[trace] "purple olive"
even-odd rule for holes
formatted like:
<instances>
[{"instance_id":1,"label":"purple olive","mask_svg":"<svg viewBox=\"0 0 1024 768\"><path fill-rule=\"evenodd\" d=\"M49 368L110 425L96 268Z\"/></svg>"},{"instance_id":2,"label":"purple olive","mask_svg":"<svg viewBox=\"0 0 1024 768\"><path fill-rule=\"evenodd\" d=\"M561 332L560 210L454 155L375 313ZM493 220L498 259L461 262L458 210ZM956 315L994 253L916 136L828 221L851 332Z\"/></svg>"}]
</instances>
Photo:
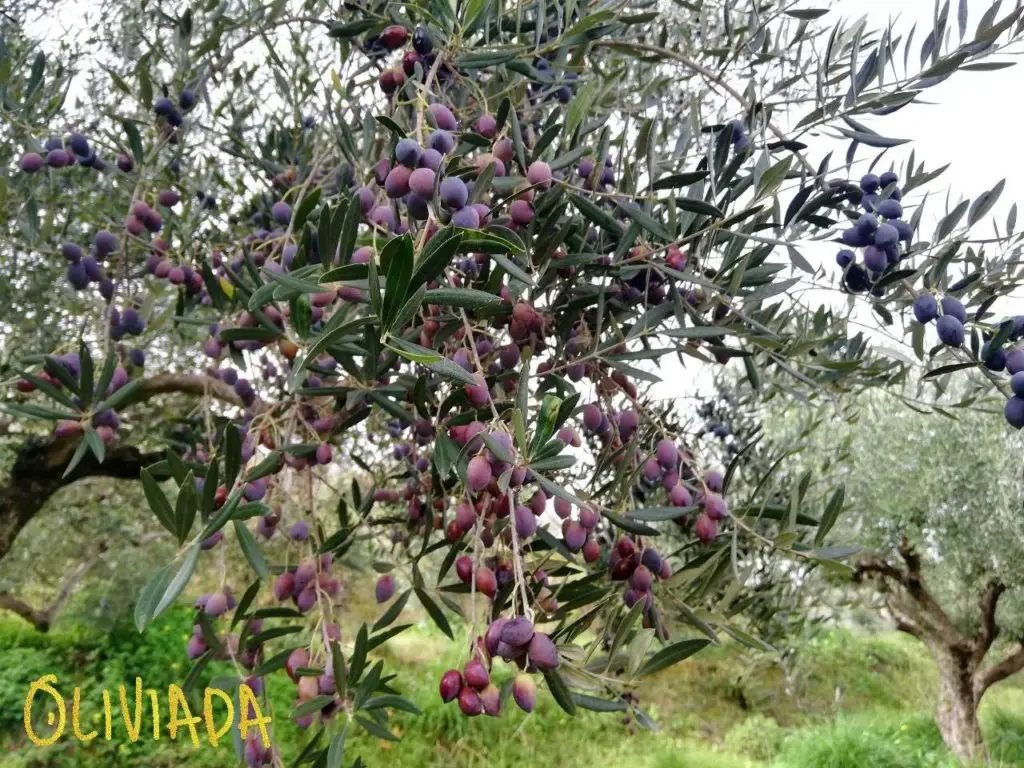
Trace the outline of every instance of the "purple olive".
<instances>
[{"instance_id":1,"label":"purple olive","mask_svg":"<svg viewBox=\"0 0 1024 768\"><path fill-rule=\"evenodd\" d=\"M501 710L501 696L500 689L496 686L492 684L478 692L483 706L484 714L494 717L499 717Z\"/></svg>"},{"instance_id":2,"label":"purple olive","mask_svg":"<svg viewBox=\"0 0 1024 768\"><path fill-rule=\"evenodd\" d=\"M436 175L434 171L429 168L423 167L413 171L409 177L408 183L410 191L425 200L430 200L434 194L434 187Z\"/></svg>"},{"instance_id":3,"label":"purple olive","mask_svg":"<svg viewBox=\"0 0 1024 768\"><path fill-rule=\"evenodd\" d=\"M378 604L386 602L394 595L395 589L395 585L393 577L389 574L384 574L378 580L375 589L375 596Z\"/></svg>"},{"instance_id":4,"label":"purple olive","mask_svg":"<svg viewBox=\"0 0 1024 768\"><path fill-rule=\"evenodd\" d=\"M460 710L466 715L470 717L474 717L483 713L483 703L479 695L476 690L469 686L464 686L460 691L458 697L458 702Z\"/></svg>"},{"instance_id":5,"label":"purple olive","mask_svg":"<svg viewBox=\"0 0 1024 768\"><path fill-rule=\"evenodd\" d=\"M428 110L431 121L437 128L448 131L453 131L457 130L458 126L456 119L451 111L444 105L435 103L428 106Z\"/></svg>"},{"instance_id":6,"label":"purple olive","mask_svg":"<svg viewBox=\"0 0 1024 768\"><path fill-rule=\"evenodd\" d=\"M537 527L537 519L530 508L521 505L517 505L514 510L516 533L520 539L527 539L535 534Z\"/></svg>"},{"instance_id":7,"label":"purple olive","mask_svg":"<svg viewBox=\"0 0 1024 768\"><path fill-rule=\"evenodd\" d=\"M543 670L553 669L559 666L559 660L557 648L549 635L537 631L529 643L528 652L530 659L537 668Z\"/></svg>"},{"instance_id":8,"label":"purple olive","mask_svg":"<svg viewBox=\"0 0 1024 768\"><path fill-rule=\"evenodd\" d=\"M286 225L291 221L292 213L291 206L282 201L274 203L271 209L271 217L277 224Z\"/></svg>"},{"instance_id":9,"label":"purple olive","mask_svg":"<svg viewBox=\"0 0 1024 768\"><path fill-rule=\"evenodd\" d=\"M43 164L43 160L42 156L34 152L30 152L22 156L19 162L19 167L22 172L29 173L35 173L42 169Z\"/></svg>"},{"instance_id":10,"label":"purple olive","mask_svg":"<svg viewBox=\"0 0 1024 768\"><path fill-rule=\"evenodd\" d=\"M386 178L384 185L385 191L389 198L395 199L403 197L409 193L411 172L409 168L403 165L396 165L389 173Z\"/></svg>"},{"instance_id":11,"label":"purple olive","mask_svg":"<svg viewBox=\"0 0 1024 768\"><path fill-rule=\"evenodd\" d=\"M461 674L458 670L452 669L446 672L442 677L440 683L440 695L444 703L449 703L457 698L463 686L463 682Z\"/></svg>"},{"instance_id":12,"label":"purple olive","mask_svg":"<svg viewBox=\"0 0 1024 768\"><path fill-rule=\"evenodd\" d=\"M537 185L546 188L550 186L552 181L552 171L549 165L545 162L540 160L535 160L529 167L527 173L527 180L530 185Z\"/></svg>"},{"instance_id":13,"label":"purple olive","mask_svg":"<svg viewBox=\"0 0 1024 768\"><path fill-rule=\"evenodd\" d=\"M514 680L512 688L512 695L517 705L525 712L529 713L533 711L536 703L536 685L530 676L520 673Z\"/></svg>"},{"instance_id":14,"label":"purple olive","mask_svg":"<svg viewBox=\"0 0 1024 768\"><path fill-rule=\"evenodd\" d=\"M468 199L468 189L465 183L462 179L453 176L445 178L441 183L439 189L440 199L443 204L450 209L455 210L461 209L466 206Z\"/></svg>"},{"instance_id":15,"label":"purple olive","mask_svg":"<svg viewBox=\"0 0 1024 768\"><path fill-rule=\"evenodd\" d=\"M490 677L486 668L479 659L474 658L467 662L463 670L463 676L466 684L479 691L487 687L490 683Z\"/></svg>"},{"instance_id":16,"label":"purple olive","mask_svg":"<svg viewBox=\"0 0 1024 768\"><path fill-rule=\"evenodd\" d=\"M531 642L535 632L533 624L530 620L523 616L519 616L510 620L502 627L500 635L500 641L512 646L519 647L525 646Z\"/></svg>"},{"instance_id":17,"label":"purple olive","mask_svg":"<svg viewBox=\"0 0 1024 768\"><path fill-rule=\"evenodd\" d=\"M578 552L583 546L587 537L587 531L579 522L567 519L562 523L563 537L566 547L573 552Z\"/></svg>"},{"instance_id":18,"label":"purple olive","mask_svg":"<svg viewBox=\"0 0 1024 768\"><path fill-rule=\"evenodd\" d=\"M467 484L471 492L477 493L487 488L493 478L491 466L487 460L481 456L474 456L469 462L467 469Z\"/></svg>"},{"instance_id":19,"label":"purple olive","mask_svg":"<svg viewBox=\"0 0 1024 768\"><path fill-rule=\"evenodd\" d=\"M480 225L480 217L478 211L472 206L467 206L452 213L451 221L455 225L464 229L479 229Z\"/></svg>"}]
</instances>

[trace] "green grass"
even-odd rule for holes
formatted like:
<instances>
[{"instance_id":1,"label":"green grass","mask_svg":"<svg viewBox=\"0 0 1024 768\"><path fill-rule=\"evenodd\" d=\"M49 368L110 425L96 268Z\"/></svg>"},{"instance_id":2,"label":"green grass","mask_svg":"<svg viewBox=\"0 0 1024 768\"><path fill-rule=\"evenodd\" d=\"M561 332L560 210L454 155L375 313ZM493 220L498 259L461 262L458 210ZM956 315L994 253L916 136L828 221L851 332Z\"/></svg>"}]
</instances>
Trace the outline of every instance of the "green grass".
<instances>
[{"instance_id":1,"label":"green grass","mask_svg":"<svg viewBox=\"0 0 1024 768\"><path fill-rule=\"evenodd\" d=\"M983 709L982 724L990 756L997 763L1009 766L1024 766L1024 707L1013 711L991 707Z\"/></svg>"},{"instance_id":2,"label":"green grass","mask_svg":"<svg viewBox=\"0 0 1024 768\"><path fill-rule=\"evenodd\" d=\"M361 754L369 768L404 766L475 768L520 768L527 765L556 765L568 768L868 768L953 768L958 764L944 748L929 711L934 697L935 671L924 650L911 640L893 635L870 637L837 630L810 641L785 675L774 661L730 648L712 648L660 674L637 690L641 707L659 723L657 733L622 723L621 715L584 712L570 719L542 689L535 713L526 716L510 702L500 719L462 717L455 705L442 705L435 689L441 672L460 663L464 637L453 643L422 622L379 649L388 669L401 672L397 684L424 712L420 717L396 713L391 721L401 743L378 741L353 724L347 738L348 761ZM57 673L67 694L75 683L82 685L86 713L97 713L102 688L113 690L140 675L148 687L162 688L182 680L188 668L182 649L191 627L187 610L172 613L141 637L129 625L105 634L63 629L43 637L14 622L0 622L0 744L6 752L0 763L4 768L93 768L123 766L218 768L237 765L230 742L212 750L201 733L201 751L167 741L125 744L123 725L117 723L113 743L99 739L86 747L72 740L43 750L26 744L20 714L29 682L45 672ZM983 727L995 766L1024 766L1024 687L1010 680L992 690L982 709ZM279 677L269 685L274 737L289 765L306 738L289 718L294 689ZM213 664L201 686L226 666ZM510 675L504 669L496 674L499 683Z\"/></svg>"},{"instance_id":3,"label":"green grass","mask_svg":"<svg viewBox=\"0 0 1024 768\"><path fill-rule=\"evenodd\" d=\"M802 768L807 765L822 768L859 768L866 765L875 768L955 768L958 762L944 750L940 735L931 718L923 713L900 718L896 713L882 714L872 712L859 715L846 715L833 722L799 729L786 738L777 757L778 768Z\"/></svg>"},{"instance_id":4,"label":"green grass","mask_svg":"<svg viewBox=\"0 0 1024 768\"><path fill-rule=\"evenodd\" d=\"M833 722L796 729L785 738L773 765L778 768L858 768L865 766L876 768L957 768L960 764L945 748L934 721L929 712L906 713L874 711L843 716ZM989 707L982 721L991 759L990 766L1024 766L1024 716Z\"/></svg>"}]
</instances>

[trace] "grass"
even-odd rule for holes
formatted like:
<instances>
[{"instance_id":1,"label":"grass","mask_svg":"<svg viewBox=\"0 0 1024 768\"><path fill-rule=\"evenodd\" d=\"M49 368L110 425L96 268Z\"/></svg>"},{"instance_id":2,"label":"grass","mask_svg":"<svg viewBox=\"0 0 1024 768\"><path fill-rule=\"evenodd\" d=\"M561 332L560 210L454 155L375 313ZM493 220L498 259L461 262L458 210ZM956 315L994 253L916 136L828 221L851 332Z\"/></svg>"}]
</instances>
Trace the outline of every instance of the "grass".
<instances>
[{"instance_id":1,"label":"grass","mask_svg":"<svg viewBox=\"0 0 1024 768\"><path fill-rule=\"evenodd\" d=\"M443 670L459 664L464 638L453 644L422 621L380 649L387 669L401 671L398 681L404 695L423 709L422 717L396 713L391 720L400 743L380 741L353 724L347 736L348 764L359 754L369 768L404 766L475 768L517 768L534 764L584 768L851 768L953 768L958 764L945 749L930 714L935 688L935 670L923 649L911 640L896 635L868 636L835 629L808 643L786 674L772 659L746 654L734 648L712 648L656 676L637 690L641 707L659 723L657 733L622 723L622 715L584 712L569 719L542 689L535 713L527 716L510 703L500 719L462 717L455 705L442 705L435 686ZM6 768L91 768L123 766L218 768L237 765L230 742L212 750L204 737L200 751L166 740L123 744L124 725L116 725L122 742L98 740L86 747L68 740L46 750L26 744L20 711L29 682L45 672L57 672L67 693L75 682L82 685L86 711L97 717L100 692L142 676L147 686L162 687L181 680L188 669L181 652L191 626L188 612L173 613L143 637L128 628L103 635L64 629L43 637L10 622L0 622L0 742L6 751L0 762ZM982 707L983 727L995 766L1024 766L1024 686L1012 680L993 688ZM269 690L275 737L288 766L307 738L289 718L294 690L281 680L272 680ZM224 674L215 663L209 675Z\"/></svg>"},{"instance_id":2,"label":"grass","mask_svg":"<svg viewBox=\"0 0 1024 768\"><path fill-rule=\"evenodd\" d=\"M784 740L774 765L778 768L859 768L866 765L875 768L957 768L960 764L944 747L940 734L930 714L926 712L906 713L877 711L844 716L833 722L797 729ZM1024 715L990 707L981 719L993 766L1024 766Z\"/></svg>"}]
</instances>

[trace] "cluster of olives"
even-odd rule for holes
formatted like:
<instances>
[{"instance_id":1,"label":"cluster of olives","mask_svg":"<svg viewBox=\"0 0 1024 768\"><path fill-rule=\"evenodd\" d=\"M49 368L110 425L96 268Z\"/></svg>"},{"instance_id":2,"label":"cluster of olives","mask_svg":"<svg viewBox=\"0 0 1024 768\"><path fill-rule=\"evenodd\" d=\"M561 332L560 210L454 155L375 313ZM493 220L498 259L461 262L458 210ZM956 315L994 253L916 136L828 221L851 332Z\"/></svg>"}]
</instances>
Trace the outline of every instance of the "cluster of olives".
<instances>
[{"instance_id":1,"label":"cluster of olives","mask_svg":"<svg viewBox=\"0 0 1024 768\"><path fill-rule=\"evenodd\" d=\"M317 603L319 599L332 600L340 595L340 581L330 576L329 571L334 559L329 552L318 557L310 557L303 560L292 570L288 570L280 574L274 582L273 591L275 599L282 602L292 601L297 609L304 614L309 612ZM293 525L289 535L295 541L304 541L308 539L309 533L308 525L302 520Z\"/></svg>"},{"instance_id":2,"label":"cluster of olives","mask_svg":"<svg viewBox=\"0 0 1024 768\"><path fill-rule=\"evenodd\" d=\"M493 660L498 657L522 670L513 680L511 690L514 701L525 713L533 712L536 700L536 684L529 674L557 668L560 663L557 647L549 635L536 630L532 621L523 615L508 619L499 617L490 623L484 635L476 639L472 656L462 670L452 669L444 673L439 684L440 697L446 703L457 700L460 711L470 718L483 714L498 717L501 712L501 692L491 679Z\"/></svg>"},{"instance_id":3,"label":"cluster of olives","mask_svg":"<svg viewBox=\"0 0 1024 768\"><path fill-rule=\"evenodd\" d=\"M182 89L178 96L177 105L168 95L156 99L153 104L153 111L158 119L158 125L161 129L164 138L171 144L178 143L177 129L183 125L184 120L183 113L192 109L197 101L195 93L188 89Z\"/></svg>"},{"instance_id":4,"label":"cluster of olives","mask_svg":"<svg viewBox=\"0 0 1024 768\"><path fill-rule=\"evenodd\" d=\"M244 647L240 634L228 632L222 636L208 637L203 628L203 624L198 622L193 625L193 631L186 645L186 653L189 659L195 660L213 650L212 658L222 661L234 661L242 668L251 672L262 663L264 649L260 634L263 627L262 620L254 619L249 622ZM208 625L216 634L216 621L238 605L230 586L212 593L200 596L194 606L208 621ZM272 763L276 753L274 748L263 743L260 733L256 732L247 736L242 753L248 768L258 768ZM250 675L242 681L256 696L262 696L266 690L263 676ZM249 712L251 718L255 713Z\"/></svg>"},{"instance_id":5,"label":"cluster of olives","mask_svg":"<svg viewBox=\"0 0 1024 768\"><path fill-rule=\"evenodd\" d=\"M81 399L76 395L72 397L73 406L82 414L81 420L62 420L57 423L54 430L55 437L62 438L78 437L83 434L87 423L92 425L104 444L109 444L114 440L121 425L121 419L116 410L107 408L90 414L83 407ZM142 349L135 348L127 351L121 349L125 365L117 365L102 396L109 397L129 383L130 379L129 371L125 366L140 368L145 364L145 355ZM73 378L78 378L81 371L81 362L77 352L71 352L64 355L54 356L55 362ZM60 378L44 370L36 374L36 378L46 384L59 390L64 388ZM20 379L17 384L17 389L25 394L37 389L36 383L28 379Z\"/></svg>"},{"instance_id":6,"label":"cluster of olives","mask_svg":"<svg viewBox=\"0 0 1024 768\"><path fill-rule=\"evenodd\" d=\"M417 64L425 79L428 71L434 66L436 58L433 41L425 28L418 26L411 36L411 49L404 53L400 62L397 66L385 68L378 77L378 85L383 93L390 96L404 85L407 77L415 76ZM387 26L379 35L368 37L363 44L369 56L383 57L404 47L410 38L408 29L404 26L396 24ZM438 70L438 81L444 83L451 77L452 71L443 61Z\"/></svg>"},{"instance_id":7,"label":"cluster of olives","mask_svg":"<svg viewBox=\"0 0 1024 768\"><path fill-rule=\"evenodd\" d=\"M1007 422L1016 429L1024 428L1024 349L1018 344L1024 337L1024 314L1004 319L998 328L1003 329L1008 325L1008 335L1005 340L1006 345L993 348L991 334L986 333L982 336L987 339L981 349L980 358L988 370L995 372L1005 372L1009 374L1011 394L1004 407L1004 415Z\"/></svg>"},{"instance_id":8,"label":"cluster of olives","mask_svg":"<svg viewBox=\"0 0 1024 768\"><path fill-rule=\"evenodd\" d=\"M102 263L115 251L118 245L117 238L109 231L101 230L96 234L91 251L87 255L80 246L73 242L65 242L61 247L61 253L68 262L66 273L67 280L75 290L84 290L91 282L98 284L100 294L107 302L113 298L115 285L106 275Z\"/></svg>"},{"instance_id":9,"label":"cluster of olives","mask_svg":"<svg viewBox=\"0 0 1024 768\"><path fill-rule=\"evenodd\" d=\"M80 133L73 133L63 140L58 136L51 136L44 143L41 152L27 152L20 158L19 167L22 172L33 174L38 172L45 166L56 169L77 165L100 171L105 170L106 164L90 144L87 137Z\"/></svg>"},{"instance_id":10,"label":"cluster of olives","mask_svg":"<svg viewBox=\"0 0 1024 768\"><path fill-rule=\"evenodd\" d=\"M482 435L485 429L481 422L473 422L463 429L453 428L452 439L458 444L467 445L471 455L467 466L466 487L473 498L459 504L448 530L449 540L455 540L475 529L479 521L487 545L494 540L489 531L496 521L511 516L514 529L520 541L528 541L537 531L539 518L546 509L549 495L541 488L527 489L535 480L531 470L517 463L512 438L506 433L497 429L487 433L491 443L504 448L499 455L485 445ZM574 505L562 497L555 497L554 510L562 522L562 534L565 547L572 552L582 551L590 563L597 558L597 545L592 536L600 517L595 508L585 506L574 512ZM486 564L476 567L477 588L491 598L500 585ZM485 382L477 386L466 388L469 399L480 404L487 403L489 395ZM455 562L458 575L467 584L472 577L472 561L464 556ZM499 481L507 474L507 491L503 491ZM511 493L529 501L515 504L515 496Z\"/></svg>"},{"instance_id":11,"label":"cluster of olives","mask_svg":"<svg viewBox=\"0 0 1024 768\"><path fill-rule=\"evenodd\" d=\"M1024 349L1016 344L1024 337L1024 316L1017 316L1001 321L999 328L1009 325L1009 333L1006 339L1007 347L992 348L991 333L984 332L986 340L981 349L979 357L987 369L994 372L1005 372L1009 374L1011 394L1004 407L1004 416L1008 424L1017 429L1024 428ZM967 310L961 301L955 297L947 295L938 300L934 294L922 293L916 297L912 307L916 321L926 325L934 320L940 341L947 346L959 348L963 345L966 337Z\"/></svg>"},{"instance_id":12,"label":"cluster of olives","mask_svg":"<svg viewBox=\"0 0 1024 768\"><path fill-rule=\"evenodd\" d=\"M647 628L664 626L658 620L652 589L654 581L669 579L673 572L670 565L655 548L643 545L631 538L625 536L618 539L612 549L609 559L609 574L614 581L625 581L627 585L623 593L623 600L630 609L639 602L643 602L643 626Z\"/></svg>"},{"instance_id":13,"label":"cluster of olives","mask_svg":"<svg viewBox=\"0 0 1024 768\"><path fill-rule=\"evenodd\" d=\"M207 625L214 634L213 638L204 632L203 624L197 621L193 626L193 631L186 645L186 653L189 659L197 659L212 650L212 658L222 661L234 661L242 668L251 672L263 662L264 649L260 634L264 623L258 619L250 620L244 646L240 634L229 631L222 635L217 634L216 621L238 605L229 586L212 593L200 596L194 606L207 620ZM271 748L262 744L258 736L252 736L247 741L245 748L247 764L254 767L268 764L273 753ZM242 682L251 689L254 695L261 696L265 690L265 682L262 676L249 675Z\"/></svg>"},{"instance_id":14,"label":"cluster of olives","mask_svg":"<svg viewBox=\"0 0 1024 768\"><path fill-rule=\"evenodd\" d=\"M305 648L295 648L289 656L284 667L297 688L297 705L311 700L319 696L334 697L317 712L295 718L297 725L303 729L307 729L314 723L314 718L318 716L321 722L327 722L341 710L344 702L338 692L335 677L334 667L326 651L321 655L318 650L312 654ZM340 642L340 627L330 622L326 622L322 633L325 643ZM341 664L344 669L344 659Z\"/></svg>"},{"instance_id":15,"label":"cluster of olives","mask_svg":"<svg viewBox=\"0 0 1024 768\"><path fill-rule=\"evenodd\" d=\"M195 608L213 622L237 607L237 601L229 585L217 591L199 596L195 602ZM234 656L245 669L252 670L260 663L262 651L257 645L250 648L239 648L239 635L228 635L223 639L218 657L224 661ZM203 632L202 625L197 622L193 627L193 632L186 645L187 656L192 660L201 656L211 648ZM255 636L261 630L262 624L258 619L249 628Z\"/></svg>"},{"instance_id":16,"label":"cluster of olives","mask_svg":"<svg viewBox=\"0 0 1024 768\"><path fill-rule=\"evenodd\" d=\"M84 290L92 283L97 283L100 294L107 302L111 301L115 291L114 283L106 274L107 262L120 252L123 244L118 236L104 228L95 233L92 245L87 255L77 243L69 241L62 244L61 253L68 262L66 277L73 290ZM43 145L44 153L28 152L20 158L19 167L25 173L36 173L45 165L56 168L77 164L103 171L107 167L83 133L71 133L64 142L58 136L50 137ZM175 267L159 257L168 247L162 239L153 239L152 244L153 255L147 265L147 270L176 284L186 283L193 292L198 292L203 279L189 268ZM138 199L132 203L124 225L127 234L135 238L157 233L163 228L163 217L146 200ZM153 108L159 119L171 130L182 124L182 113L168 97L156 99ZM170 210L180 201L179 191L166 188L157 194L156 203ZM182 90L178 102L181 110L187 111L197 102L193 91ZM117 168L126 173L134 171L134 161L129 155L121 154L117 157Z\"/></svg>"},{"instance_id":17,"label":"cluster of olives","mask_svg":"<svg viewBox=\"0 0 1024 768\"><path fill-rule=\"evenodd\" d=\"M417 27L410 36L408 28L398 23L388 26L377 35L368 37L364 42L364 49L371 57L382 58L402 49L411 41L411 48L403 53L400 61L383 69L378 78L378 86L385 95L390 96L402 88L407 79L415 76L418 68L424 81L436 66L436 80L443 85L449 82L456 73L447 60L438 61L433 39L425 27ZM529 80L528 96L531 104L553 100L563 104L569 103L579 80L577 72L566 72L560 80L552 73L552 63L557 55L557 51L553 51L533 61L533 74ZM557 27L553 27L548 32L557 37Z\"/></svg>"},{"instance_id":18,"label":"cluster of olives","mask_svg":"<svg viewBox=\"0 0 1024 768\"><path fill-rule=\"evenodd\" d=\"M111 307L108 314L109 334L114 341L120 341L125 335L138 336L145 331L145 323L137 303L133 302L134 304L123 308Z\"/></svg>"},{"instance_id":19,"label":"cluster of olives","mask_svg":"<svg viewBox=\"0 0 1024 768\"><path fill-rule=\"evenodd\" d=\"M918 322L926 324L936 320L936 328L940 341L947 346L959 347L965 342L965 324L967 320L967 312L965 307L958 299L952 296L945 296L939 301L933 294L923 293L916 297L912 307L914 315Z\"/></svg>"},{"instance_id":20,"label":"cluster of olives","mask_svg":"<svg viewBox=\"0 0 1024 768\"><path fill-rule=\"evenodd\" d=\"M903 257L900 244L909 242L913 234L913 225L903 220L902 191L897 185L898 177L891 171L880 175L866 174L860 179L860 204L865 212L858 217L853 227L843 230L840 240L847 247L837 252L836 263L844 270L843 283L852 292L857 293L869 290L876 296L882 295L882 288L876 284L890 266L898 263ZM863 249L862 260L858 262L854 247Z\"/></svg>"},{"instance_id":21,"label":"cluster of olives","mask_svg":"<svg viewBox=\"0 0 1024 768\"><path fill-rule=\"evenodd\" d=\"M123 247L119 236L102 228L95 234L89 253L85 254L79 245L70 241L63 244L61 250L63 256L69 263L66 274L69 282L75 290L83 290L92 282L97 283L102 297L108 302L112 300L115 288L114 283L106 275L104 269ZM184 284L194 293L202 287L202 277L190 268L175 266L163 257L168 245L162 238L154 238L150 244L152 252L146 264L146 271L177 285ZM136 200L132 204L125 221L125 230L132 238L138 238L147 233L156 234L163 228L163 216L144 200ZM180 201L180 194L175 190L163 190L156 196L160 206L170 209Z\"/></svg>"},{"instance_id":22,"label":"cluster of olives","mask_svg":"<svg viewBox=\"0 0 1024 768\"><path fill-rule=\"evenodd\" d=\"M640 496L645 497L654 489L663 488L669 505L686 508L696 505L702 511L694 522L694 533L702 541L709 542L715 539L719 522L728 515L728 507L721 495L723 482L722 473L713 470L706 473L699 481L691 466L694 458L691 452L676 445L672 440L666 438L659 441L654 450L654 454L644 462L640 474ZM583 425L586 433L607 444L617 445L629 440L638 428L639 418L635 410L626 409L609 417L596 402L584 406L582 413ZM728 435L728 427L718 423L715 427L715 434ZM690 521L685 514L676 519L680 525L688 525ZM633 454L642 460L642 454L638 446Z\"/></svg>"},{"instance_id":23,"label":"cluster of olives","mask_svg":"<svg viewBox=\"0 0 1024 768\"><path fill-rule=\"evenodd\" d=\"M383 188L384 200L372 185L356 190L362 210L372 224L390 233L400 234L407 230L409 224L395 216L396 203L402 204L410 220L427 221L433 205L437 220L467 229L477 229L492 222L492 208L483 202L471 202L474 182L446 172L445 157L455 151L458 123L452 112L441 103L429 104L426 115L434 129L426 139L426 148L410 137L397 141L392 158L383 158L374 170L377 189ZM554 177L546 161L536 160L528 167L525 181L509 205L506 216L494 222L519 227L526 226L532 221L534 188L549 188ZM493 143L492 151L478 156L471 171L479 175L493 164L495 177L503 178L513 156L512 142L505 137ZM475 123L480 135L494 137L496 128L494 117L484 114Z\"/></svg>"},{"instance_id":24,"label":"cluster of olives","mask_svg":"<svg viewBox=\"0 0 1024 768\"><path fill-rule=\"evenodd\" d=\"M316 608L329 614L331 606L340 598L342 587L340 579L330 573L335 560L331 553L307 555L292 567L282 570L273 581L272 594L277 601L290 603L300 614L308 614ZM318 711L296 718L296 723L303 729L309 728L317 715L324 723L340 710L342 703L334 683L334 665L328 660L329 652L317 657L318 652L303 647L292 650L284 667L296 686L297 705L323 695L335 697ZM233 658L245 669L252 670L261 663L263 648L260 640L261 620L255 619L249 622L246 645L240 648L238 635L230 634L217 641L220 648L214 658ZM237 606L232 591L227 587L197 599L196 607L213 621ZM272 538L281 522L281 509L275 505L270 512L257 518L256 532L266 539ZM203 633L201 624L197 624L185 650L190 659L198 658L211 648L208 639ZM245 745L248 765L257 766L269 763L273 751L259 741ZM261 477L244 485L244 499L253 502L267 498L271 485ZM310 539L311 531L307 521L296 521L286 532L288 539L300 545ZM322 624L323 645L341 640L341 631L336 623L326 620ZM320 445L314 453L313 462L328 463L332 459L330 446ZM201 543L201 550L211 550L223 541L223 532L219 531ZM214 507L220 508L227 501L228 489L222 485L216 489ZM242 446L242 460L246 461L255 453L252 441L246 437ZM246 682L258 696L263 692L263 678L250 677ZM210 458L199 449L191 458L201 461ZM202 492L202 479L196 479L197 492Z\"/></svg>"}]
</instances>

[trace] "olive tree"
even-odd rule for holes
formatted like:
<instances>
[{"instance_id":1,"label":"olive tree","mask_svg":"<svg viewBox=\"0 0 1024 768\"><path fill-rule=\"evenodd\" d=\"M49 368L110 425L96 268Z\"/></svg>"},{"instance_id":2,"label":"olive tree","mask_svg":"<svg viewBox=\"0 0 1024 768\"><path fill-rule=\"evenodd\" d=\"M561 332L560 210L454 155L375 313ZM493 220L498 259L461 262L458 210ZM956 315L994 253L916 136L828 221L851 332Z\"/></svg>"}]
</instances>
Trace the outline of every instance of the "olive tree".
<instances>
[{"instance_id":1,"label":"olive tree","mask_svg":"<svg viewBox=\"0 0 1024 768\"><path fill-rule=\"evenodd\" d=\"M977 719L977 707L989 687L1024 669L1024 630L1022 626L1021 508L1024 496L1018 462L1020 435L1003 428L996 410L959 410L945 418L910 408L893 397L870 394L845 407L841 414L825 403L800 416L769 410L769 434L783 435L794 429L809 437L789 469L813 468L819 481L837 485L846 509L833 533L833 547L848 546L856 555L849 575L855 583L868 587L897 629L921 640L935 660L939 671L937 721L947 745L961 756L984 756L983 742ZM806 593L818 596L841 592L841 582L822 580L806 585ZM821 431L822 422L829 424L828 435Z\"/></svg>"},{"instance_id":2,"label":"olive tree","mask_svg":"<svg viewBox=\"0 0 1024 768\"><path fill-rule=\"evenodd\" d=\"M1015 457L1022 447L1018 436L1001 429L998 416L970 413L952 423L932 420L905 409L886 408L875 411L862 421L851 445L851 464L863 468L851 473L849 488L857 514L859 540L867 541L875 554L865 556L857 563L857 577L875 584L898 628L922 640L940 666L940 685L937 720L948 744L963 755L982 742L975 712L987 688L1024 668L1024 628L1021 623L1021 588L1024 584L1019 545L1024 534L1021 521L1022 479ZM999 636L1006 638L1005 649L989 654ZM900 434L899 445L893 443L892 434Z\"/></svg>"},{"instance_id":3,"label":"olive tree","mask_svg":"<svg viewBox=\"0 0 1024 768\"><path fill-rule=\"evenodd\" d=\"M371 2L334 6L310 2L110 5L98 11L122 22L91 25L69 71L25 36L14 17L3 48L3 253L15 286L3 318L11 336L5 430L22 441L0 497L0 557L52 495L88 476L136 477L176 556L140 582L134 615L141 631L179 598L197 570L223 566L209 551L232 545L246 556L248 587L221 589L197 600L190 684L211 660L230 663L234 682L260 692L283 666L296 692L295 719L329 734L311 741L309 757L339 766L349 726L390 739L388 709L410 710L397 678L368 654L408 625L396 622L413 597L446 635L459 615L469 630L464 664L439 680L440 695L468 716L499 714L508 695L530 712L540 678L564 710L627 711L648 724L628 690L637 681L695 653L724 633L756 646L742 615L753 572L775 558L823 562L834 556L822 543L843 504L812 482L784 483L769 469L745 478L744 444L723 464L676 405L654 397L652 386L706 366L740 367L751 390L769 396L900 385L914 369L851 332L846 312L869 305L884 324L915 309L922 324L941 312L921 298L942 291L938 379L996 358L1018 330L989 316L992 303L1019 283L1014 227L977 245L970 232L996 201L998 189L949 214L927 238L918 228L923 208L908 196L938 175L918 161L850 178L856 152L898 144L860 121L903 108L960 67L984 67L1018 36L1018 11L984 13L968 37L967 18L940 13L915 66L907 64L912 38L858 23L819 24L824 12L779 4L712 3L699 7L628 3ZM378 569L379 620L355 629L343 621L337 573L355 558ZM800 282L827 278L851 298L848 306L805 307ZM849 146L847 166L808 156L807 134L837 133ZM808 238L840 238L839 270L816 267L805 253ZM274 746L249 733L243 751L250 766L281 762ZM45 333L26 343L22 308L54 313ZM54 618L8 593L5 603L44 630ZM313 516L313 499L329 494L337 515ZM64 276L41 292L38 277L58 263ZM164 425L152 410L172 402L176 418ZM1005 385L993 375L978 380L979 394ZM501 686L501 659L519 672ZM72 86L89 97L68 105Z\"/></svg>"}]
</instances>

